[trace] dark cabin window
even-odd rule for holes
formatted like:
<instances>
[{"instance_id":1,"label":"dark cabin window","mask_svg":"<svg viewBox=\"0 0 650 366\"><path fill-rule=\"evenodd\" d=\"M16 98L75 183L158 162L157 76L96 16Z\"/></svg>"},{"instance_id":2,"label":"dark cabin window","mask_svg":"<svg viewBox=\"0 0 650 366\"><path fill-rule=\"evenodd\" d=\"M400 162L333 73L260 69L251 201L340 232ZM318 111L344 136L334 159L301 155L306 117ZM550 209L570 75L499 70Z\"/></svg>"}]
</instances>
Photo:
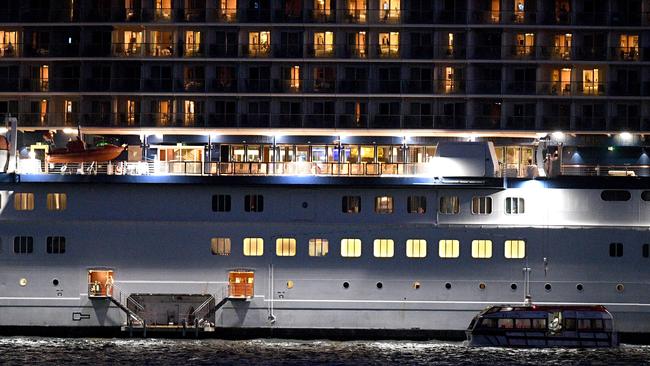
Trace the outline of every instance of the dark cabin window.
<instances>
[{"instance_id":1,"label":"dark cabin window","mask_svg":"<svg viewBox=\"0 0 650 366\"><path fill-rule=\"evenodd\" d=\"M621 190L606 190L601 192L601 199L605 201L626 201L630 200L631 196L631 195L629 191Z\"/></svg>"},{"instance_id":2,"label":"dark cabin window","mask_svg":"<svg viewBox=\"0 0 650 366\"><path fill-rule=\"evenodd\" d=\"M262 212L264 207L263 202L263 196L261 195L246 195L245 198L245 211L248 212Z\"/></svg>"},{"instance_id":3,"label":"dark cabin window","mask_svg":"<svg viewBox=\"0 0 650 366\"><path fill-rule=\"evenodd\" d=\"M623 253L623 244L621 243L610 243L609 249L609 253L610 257L622 257Z\"/></svg>"},{"instance_id":4,"label":"dark cabin window","mask_svg":"<svg viewBox=\"0 0 650 366\"><path fill-rule=\"evenodd\" d=\"M231 196L229 195L218 194L212 196L212 211L215 212L230 212L231 210Z\"/></svg>"}]
</instances>

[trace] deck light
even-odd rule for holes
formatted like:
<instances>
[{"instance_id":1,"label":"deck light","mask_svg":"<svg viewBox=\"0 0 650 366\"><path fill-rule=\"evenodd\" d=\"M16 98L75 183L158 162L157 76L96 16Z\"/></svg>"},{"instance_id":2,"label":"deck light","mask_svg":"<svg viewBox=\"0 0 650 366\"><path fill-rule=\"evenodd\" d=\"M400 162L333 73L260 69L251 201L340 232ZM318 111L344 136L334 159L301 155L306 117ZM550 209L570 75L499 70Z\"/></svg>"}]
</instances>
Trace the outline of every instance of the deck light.
<instances>
[{"instance_id":1,"label":"deck light","mask_svg":"<svg viewBox=\"0 0 650 366\"><path fill-rule=\"evenodd\" d=\"M8 129L5 127L0 127L0 134L4 134L8 132Z\"/></svg>"},{"instance_id":2,"label":"deck light","mask_svg":"<svg viewBox=\"0 0 650 366\"><path fill-rule=\"evenodd\" d=\"M69 128L64 128L63 131L65 134L75 134L77 131L75 129Z\"/></svg>"},{"instance_id":3,"label":"deck light","mask_svg":"<svg viewBox=\"0 0 650 366\"><path fill-rule=\"evenodd\" d=\"M552 136L556 139L563 139L564 137L564 133L560 131L556 131L552 133Z\"/></svg>"},{"instance_id":4,"label":"deck light","mask_svg":"<svg viewBox=\"0 0 650 366\"><path fill-rule=\"evenodd\" d=\"M628 132L622 132L621 134L620 132L620 137L624 140L628 141L632 139L632 134Z\"/></svg>"}]
</instances>

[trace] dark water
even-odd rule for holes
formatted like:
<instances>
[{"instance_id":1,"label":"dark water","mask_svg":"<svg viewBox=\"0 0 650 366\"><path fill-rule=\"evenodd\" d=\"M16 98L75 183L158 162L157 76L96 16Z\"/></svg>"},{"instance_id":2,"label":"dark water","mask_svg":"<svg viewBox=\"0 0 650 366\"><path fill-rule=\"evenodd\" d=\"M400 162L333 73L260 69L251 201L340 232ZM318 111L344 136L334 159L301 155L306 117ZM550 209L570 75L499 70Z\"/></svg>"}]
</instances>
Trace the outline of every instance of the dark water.
<instances>
[{"instance_id":1,"label":"dark water","mask_svg":"<svg viewBox=\"0 0 650 366\"><path fill-rule=\"evenodd\" d=\"M87 365L203 365L226 364L259 365L355 365L400 364L469 365L650 365L650 346L638 346L624 345L617 349L596 349L584 350L564 349L542 350L519 350L488 348L468 348L457 342L425 342L367 341L360 342L314 341L302 341L271 339L237 341L215 340L103 339L73 339L26 337L0 337L0 365L49 365L64 364Z\"/></svg>"}]
</instances>

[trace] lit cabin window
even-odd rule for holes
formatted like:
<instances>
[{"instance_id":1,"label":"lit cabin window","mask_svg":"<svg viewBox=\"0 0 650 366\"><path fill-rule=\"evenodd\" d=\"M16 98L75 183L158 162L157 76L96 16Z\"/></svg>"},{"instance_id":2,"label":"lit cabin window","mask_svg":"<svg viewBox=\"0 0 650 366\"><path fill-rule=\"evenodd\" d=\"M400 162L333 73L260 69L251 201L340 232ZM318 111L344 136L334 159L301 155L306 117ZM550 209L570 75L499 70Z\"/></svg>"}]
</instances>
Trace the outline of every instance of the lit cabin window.
<instances>
[{"instance_id":1,"label":"lit cabin window","mask_svg":"<svg viewBox=\"0 0 650 366\"><path fill-rule=\"evenodd\" d=\"M507 197L505 200L505 213L508 214L523 214L525 211L525 207L524 198L512 197Z\"/></svg>"},{"instance_id":2,"label":"lit cabin window","mask_svg":"<svg viewBox=\"0 0 650 366\"><path fill-rule=\"evenodd\" d=\"M650 256L650 244L643 244L642 249L642 257L647 258Z\"/></svg>"},{"instance_id":3,"label":"lit cabin window","mask_svg":"<svg viewBox=\"0 0 650 366\"><path fill-rule=\"evenodd\" d=\"M34 210L34 193L14 193L14 209L17 211L29 211Z\"/></svg>"},{"instance_id":4,"label":"lit cabin window","mask_svg":"<svg viewBox=\"0 0 650 366\"><path fill-rule=\"evenodd\" d=\"M270 53L270 42L271 35L270 31L263 31L259 32L249 32L249 44L248 48L250 56L268 56Z\"/></svg>"},{"instance_id":5,"label":"lit cabin window","mask_svg":"<svg viewBox=\"0 0 650 366\"><path fill-rule=\"evenodd\" d=\"M506 240L504 244L504 254L505 258L514 259L518 259L525 258L525 244L526 244L524 240Z\"/></svg>"},{"instance_id":6,"label":"lit cabin window","mask_svg":"<svg viewBox=\"0 0 650 366\"><path fill-rule=\"evenodd\" d=\"M459 258L459 240L454 240L444 239L439 241L439 256L442 258Z\"/></svg>"},{"instance_id":7,"label":"lit cabin window","mask_svg":"<svg viewBox=\"0 0 650 366\"><path fill-rule=\"evenodd\" d=\"M329 244L327 239L315 238L309 240L309 256L314 257L319 257L328 255Z\"/></svg>"},{"instance_id":8,"label":"lit cabin window","mask_svg":"<svg viewBox=\"0 0 650 366\"><path fill-rule=\"evenodd\" d=\"M410 258L422 258L426 257L427 253L427 241L423 239L408 239L406 242L406 256Z\"/></svg>"},{"instance_id":9,"label":"lit cabin window","mask_svg":"<svg viewBox=\"0 0 650 366\"><path fill-rule=\"evenodd\" d=\"M610 257L622 257L623 255L623 244L621 243L610 243L609 248L609 253Z\"/></svg>"},{"instance_id":10,"label":"lit cabin window","mask_svg":"<svg viewBox=\"0 0 650 366\"><path fill-rule=\"evenodd\" d=\"M393 213L393 197L387 196L379 196L375 198L375 212L377 213L384 214L388 214Z\"/></svg>"},{"instance_id":11,"label":"lit cabin window","mask_svg":"<svg viewBox=\"0 0 650 366\"><path fill-rule=\"evenodd\" d=\"M296 238L276 238L276 256L296 256Z\"/></svg>"},{"instance_id":12,"label":"lit cabin window","mask_svg":"<svg viewBox=\"0 0 650 366\"><path fill-rule=\"evenodd\" d=\"M185 31L185 56L197 56L201 55L201 31Z\"/></svg>"},{"instance_id":13,"label":"lit cabin window","mask_svg":"<svg viewBox=\"0 0 650 366\"><path fill-rule=\"evenodd\" d=\"M380 0L380 15L379 19L383 22L394 22L399 21L400 17L400 11L401 7L400 4L400 0Z\"/></svg>"},{"instance_id":14,"label":"lit cabin window","mask_svg":"<svg viewBox=\"0 0 650 366\"><path fill-rule=\"evenodd\" d=\"M627 201L631 199L631 195L629 191L621 190L606 190L601 192L601 199L604 201Z\"/></svg>"},{"instance_id":15,"label":"lit cabin window","mask_svg":"<svg viewBox=\"0 0 650 366\"><path fill-rule=\"evenodd\" d=\"M534 53L534 33L518 33L516 36L517 45L516 43L516 56L528 56Z\"/></svg>"},{"instance_id":16,"label":"lit cabin window","mask_svg":"<svg viewBox=\"0 0 650 366\"><path fill-rule=\"evenodd\" d=\"M0 56L5 57L15 57L18 53L18 31L0 31Z\"/></svg>"},{"instance_id":17,"label":"lit cabin window","mask_svg":"<svg viewBox=\"0 0 650 366\"><path fill-rule=\"evenodd\" d=\"M334 32L314 32L314 56L319 57L328 57L333 56L334 52Z\"/></svg>"},{"instance_id":18,"label":"lit cabin window","mask_svg":"<svg viewBox=\"0 0 650 366\"><path fill-rule=\"evenodd\" d=\"M564 34L556 34L554 37L554 42L553 55L559 58L565 59L569 59L571 57L572 41L572 33L566 33Z\"/></svg>"},{"instance_id":19,"label":"lit cabin window","mask_svg":"<svg viewBox=\"0 0 650 366\"><path fill-rule=\"evenodd\" d=\"M244 205L245 203L245 211L248 212L263 212L264 206L264 200L262 195L246 195Z\"/></svg>"},{"instance_id":20,"label":"lit cabin window","mask_svg":"<svg viewBox=\"0 0 650 366\"><path fill-rule=\"evenodd\" d=\"M424 196L409 196L407 200L407 212L409 213L413 213L422 214L426 213L426 197Z\"/></svg>"},{"instance_id":21,"label":"lit cabin window","mask_svg":"<svg viewBox=\"0 0 650 366\"><path fill-rule=\"evenodd\" d=\"M237 10L237 0L220 0L219 5L219 17L226 21L232 21L236 18Z\"/></svg>"},{"instance_id":22,"label":"lit cabin window","mask_svg":"<svg viewBox=\"0 0 650 366\"><path fill-rule=\"evenodd\" d=\"M472 258L492 258L492 240L472 240Z\"/></svg>"},{"instance_id":23,"label":"lit cabin window","mask_svg":"<svg viewBox=\"0 0 650 366\"><path fill-rule=\"evenodd\" d=\"M526 12L525 0L515 0L514 3L514 18L515 22L520 23L524 22L525 18L525 10Z\"/></svg>"},{"instance_id":24,"label":"lit cabin window","mask_svg":"<svg viewBox=\"0 0 650 366\"><path fill-rule=\"evenodd\" d=\"M211 253L214 255L227 256L231 254L231 239L223 237L219 237L215 238L211 238Z\"/></svg>"},{"instance_id":25,"label":"lit cabin window","mask_svg":"<svg viewBox=\"0 0 650 366\"><path fill-rule=\"evenodd\" d=\"M373 243L373 249L374 257L383 258L389 258L394 256L394 241L391 239L375 239Z\"/></svg>"},{"instance_id":26,"label":"lit cabin window","mask_svg":"<svg viewBox=\"0 0 650 366\"><path fill-rule=\"evenodd\" d=\"M342 212L345 213L359 213L361 210L361 197L359 196L344 196L342 199Z\"/></svg>"},{"instance_id":27,"label":"lit cabin window","mask_svg":"<svg viewBox=\"0 0 650 366\"><path fill-rule=\"evenodd\" d=\"M47 237L46 248L48 254L64 254L66 250L66 238L62 236L51 236Z\"/></svg>"},{"instance_id":28,"label":"lit cabin window","mask_svg":"<svg viewBox=\"0 0 650 366\"><path fill-rule=\"evenodd\" d=\"M583 70L583 75L582 79L583 85L583 93L590 95L598 94L599 88L600 75L600 71L597 67L593 69L589 69Z\"/></svg>"},{"instance_id":29,"label":"lit cabin window","mask_svg":"<svg viewBox=\"0 0 650 366\"><path fill-rule=\"evenodd\" d=\"M361 257L361 240L359 239L346 238L341 240L341 257Z\"/></svg>"},{"instance_id":30,"label":"lit cabin window","mask_svg":"<svg viewBox=\"0 0 650 366\"><path fill-rule=\"evenodd\" d=\"M212 211L215 212L230 212L231 210L231 195L217 194L212 196Z\"/></svg>"},{"instance_id":31,"label":"lit cabin window","mask_svg":"<svg viewBox=\"0 0 650 366\"><path fill-rule=\"evenodd\" d=\"M352 22L365 22L367 18L367 7L366 0L347 0L347 18Z\"/></svg>"},{"instance_id":32,"label":"lit cabin window","mask_svg":"<svg viewBox=\"0 0 650 366\"><path fill-rule=\"evenodd\" d=\"M458 214L460 209L460 202L458 196L442 196L440 199L439 213L444 214Z\"/></svg>"},{"instance_id":33,"label":"lit cabin window","mask_svg":"<svg viewBox=\"0 0 650 366\"><path fill-rule=\"evenodd\" d=\"M51 211L64 211L67 207L67 193L47 193L47 209Z\"/></svg>"},{"instance_id":34,"label":"lit cabin window","mask_svg":"<svg viewBox=\"0 0 650 366\"><path fill-rule=\"evenodd\" d=\"M399 32L387 32L385 33L379 33L379 55L382 57L395 57L399 56Z\"/></svg>"},{"instance_id":35,"label":"lit cabin window","mask_svg":"<svg viewBox=\"0 0 650 366\"><path fill-rule=\"evenodd\" d=\"M639 36L630 34L621 34L619 40L619 46L620 56L619 54L621 60L638 60L639 54Z\"/></svg>"},{"instance_id":36,"label":"lit cabin window","mask_svg":"<svg viewBox=\"0 0 650 366\"><path fill-rule=\"evenodd\" d=\"M14 253L19 254L28 254L33 253L33 237L29 236L16 236L18 237L14 237Z\"/></svg>"},{"instance_id":37,"label":"lit cabin window","mask_svg":"<svg viewBox=\"0 0 650 366\"><path fill-rule=\"evenodd\" d=\"M569 94L571 91L571 78L572 68L563 68L561 69L553 69L551 76L551 94L558 95Z\"/></svg>"},{"instance_id":38,"label":"lit cabin window","mask_svg":"<svg viewBox=\"0 0 650 366\"><path fill-rule=\"evenodd\" d=\"M492 214L492 197L477 196L472 198L472 214L479 215Z\"/></svg>"},{"instance_id":39,"label":"lit cabin window","mask_svg":"<svg viewBox=\"0 0 650 366\"><path fill-rule=\"evenodd\" d=\"M263 256L264 247L263 242L264 244L263 238L245 238L243 242L243 252L245 256Z\"/></svg>"}]
</instances>

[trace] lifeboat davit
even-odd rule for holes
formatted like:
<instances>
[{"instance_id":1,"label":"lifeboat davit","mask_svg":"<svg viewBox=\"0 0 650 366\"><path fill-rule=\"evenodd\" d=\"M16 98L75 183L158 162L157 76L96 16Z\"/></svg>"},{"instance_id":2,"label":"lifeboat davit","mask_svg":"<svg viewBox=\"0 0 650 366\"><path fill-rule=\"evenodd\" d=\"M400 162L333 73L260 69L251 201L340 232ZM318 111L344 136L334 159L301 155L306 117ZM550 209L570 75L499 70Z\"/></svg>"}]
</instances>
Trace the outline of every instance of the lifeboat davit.
<instances>
[{"instance_id":1,"label":"lifeboat davit","mask_svg":"<svg viewBox=\"0 0 650 366\"><path fill-rule=\"evenodd\" d=\"M65 149L55 149L49 152L48 157L48 162L53 163L74 163L97 162L103 162L115 160L126 148L126 146L118 146L110 144L106 144L91 148L86 148L84 143L79 138L75 141L70 141Z\"/></svg>"}]
</instances>

